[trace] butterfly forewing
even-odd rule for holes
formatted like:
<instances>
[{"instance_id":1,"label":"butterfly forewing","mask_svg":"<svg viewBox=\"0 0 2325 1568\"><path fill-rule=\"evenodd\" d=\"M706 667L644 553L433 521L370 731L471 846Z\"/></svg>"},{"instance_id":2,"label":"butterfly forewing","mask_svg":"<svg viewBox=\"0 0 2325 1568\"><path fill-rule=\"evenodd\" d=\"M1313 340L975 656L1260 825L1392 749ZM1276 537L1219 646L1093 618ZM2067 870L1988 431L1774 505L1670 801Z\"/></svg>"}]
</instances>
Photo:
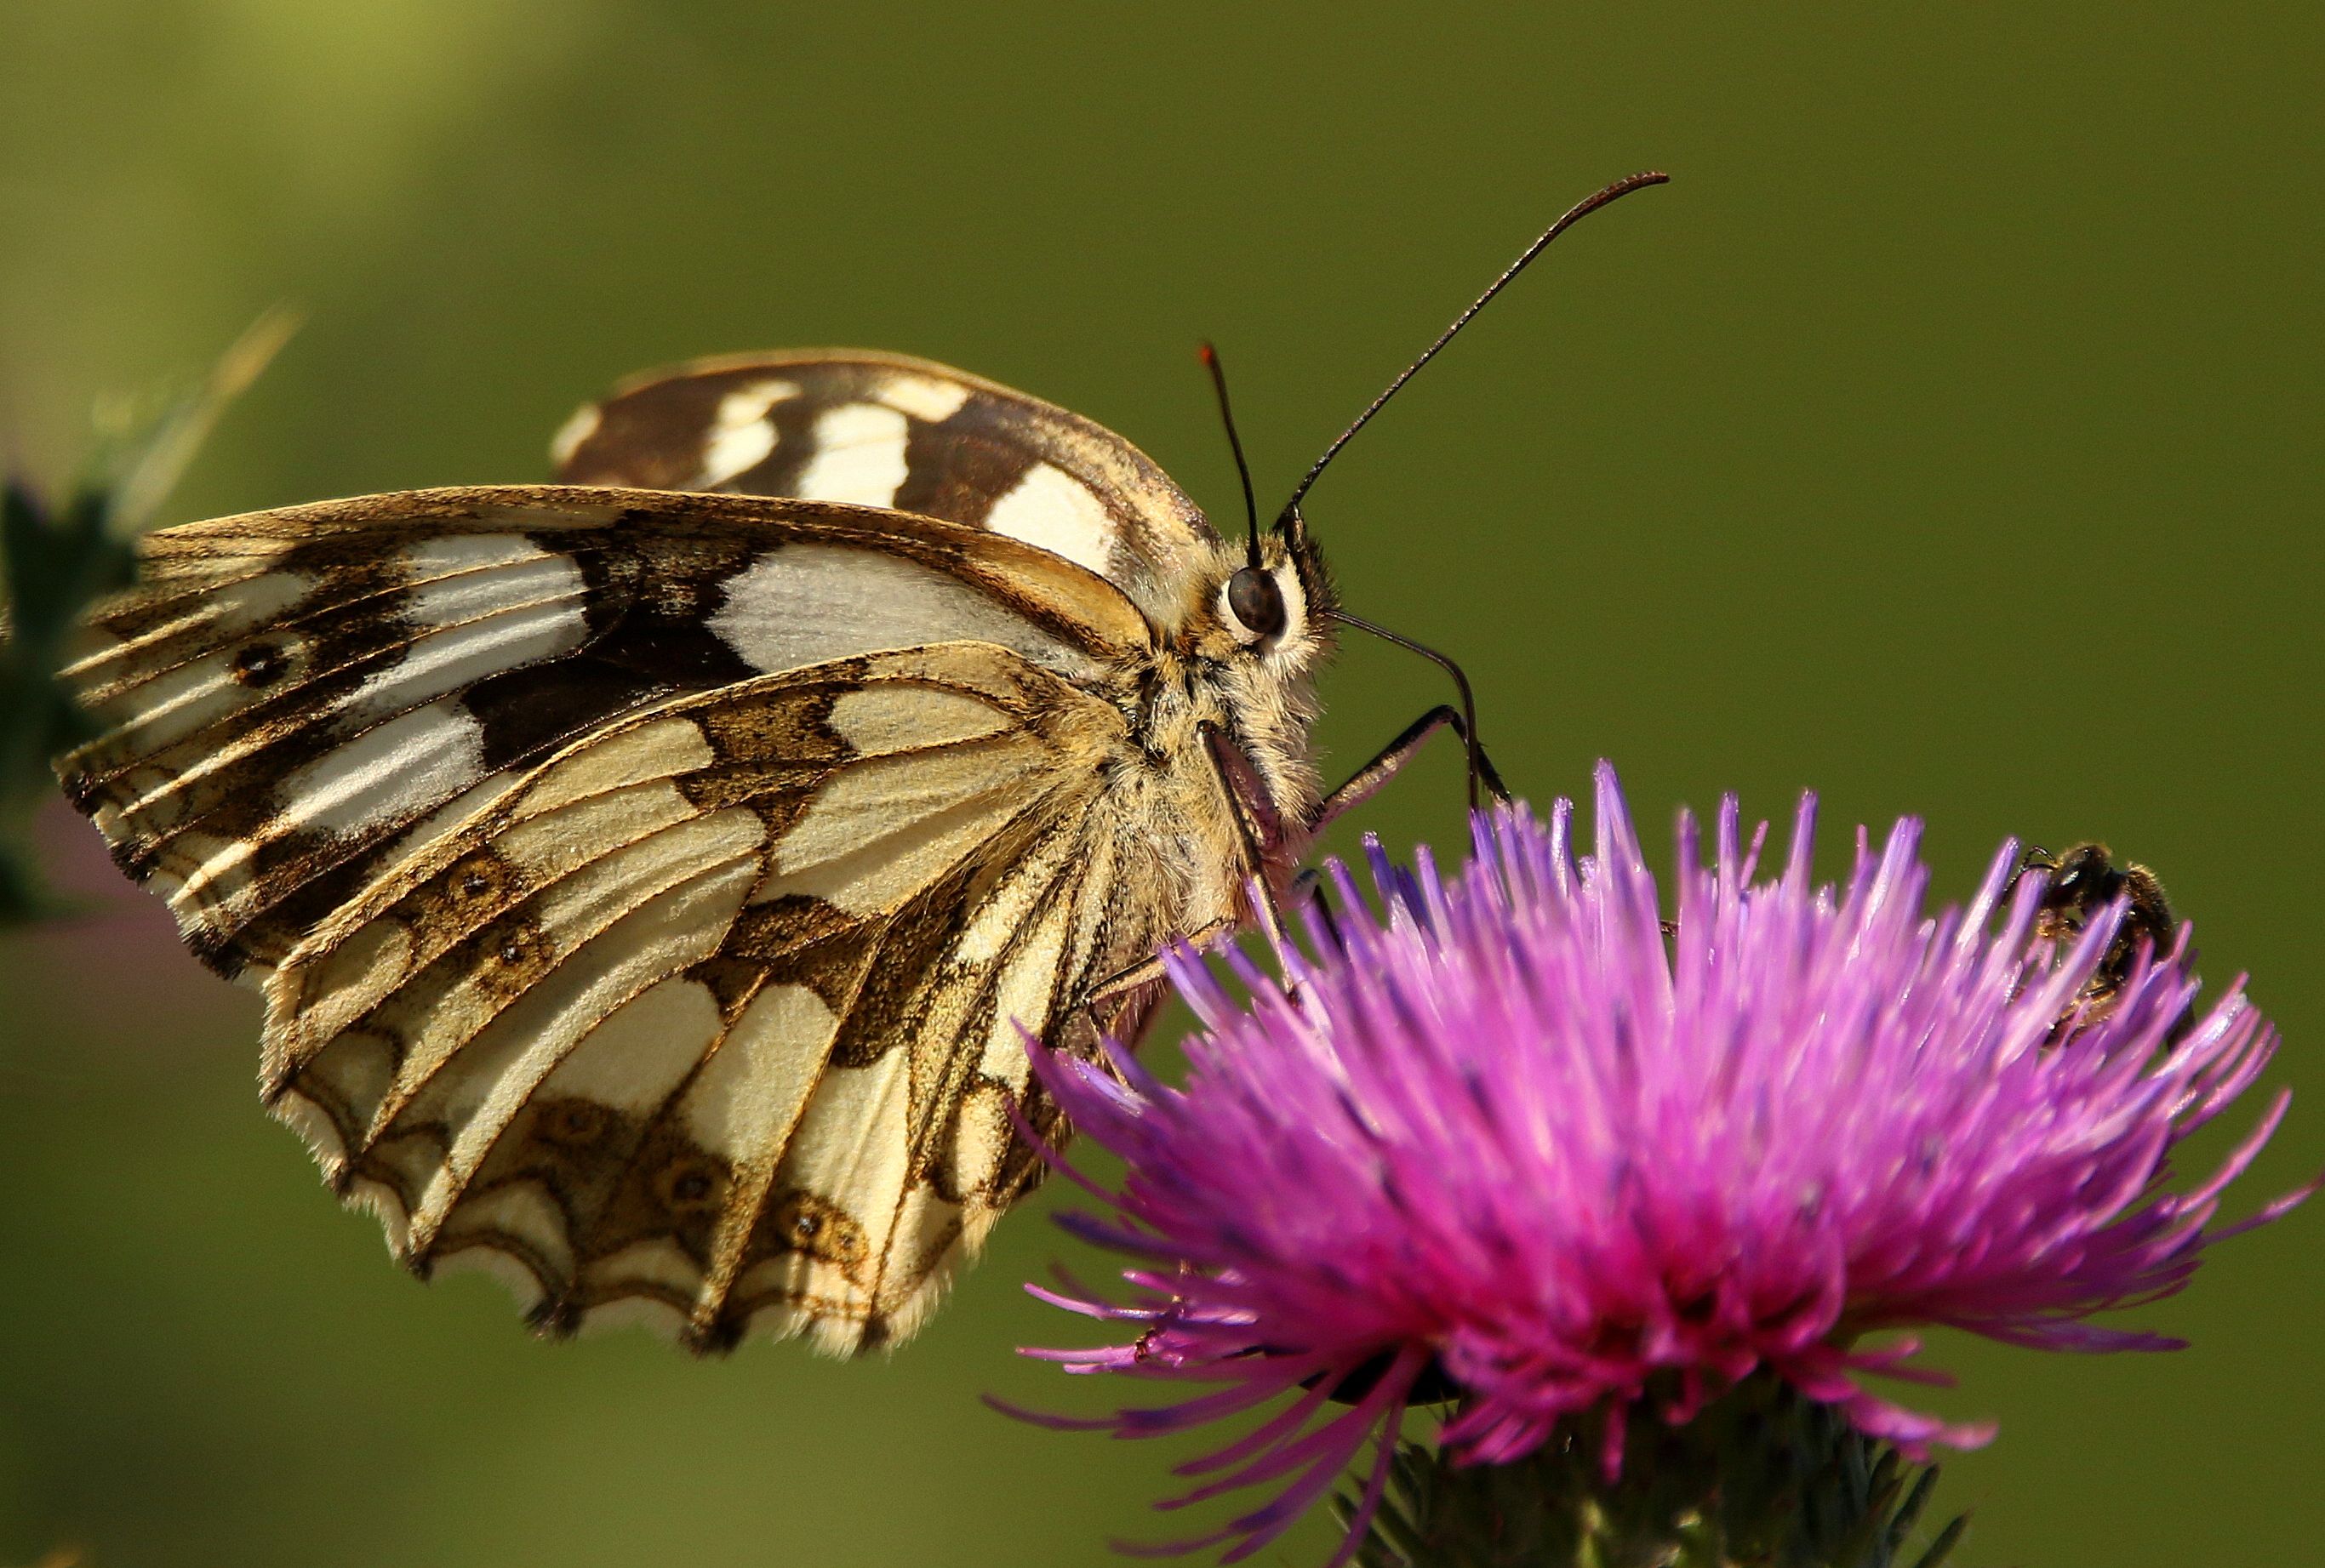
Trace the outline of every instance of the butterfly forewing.
<instances>
[{"instance_id":1,"label":"butterfly forewing","mask_svg":"<svg viewBox=\"0 0 2325 1568\"><path fill-rule=\"evenodd\" d=\"M794 501L542 487L406 493L222 520L155 535L147 543L149 585L97 616L99 646L69 671L104 731L62 764L69 794L98 820L125 871L164 890L197 951L227 973L267 964L425 835L487 802L553 748L650 702L842 657L964 637L993 641L1070 677L1144 645L1148 631L1135 610L1101 581L1055 557L995 535L885 512Z\"/></svg>"},{"instance_id":2,"label":"butterfly forewing","mask_svg":"<svg viewBox=\"0 0 2325 1568\"><path fill-rule=\"evenodd\" d=\"M898 355L838 351L718 358L637 378L577 414L555 443L560 478L570 483L783 495L889 507L1007 535L1063 556L1118 584L1142 604L1158 608L1217 537L1201 513L1155 464L1121 437L1071 411L938 364Z\"/></svg>"}]
</instances>

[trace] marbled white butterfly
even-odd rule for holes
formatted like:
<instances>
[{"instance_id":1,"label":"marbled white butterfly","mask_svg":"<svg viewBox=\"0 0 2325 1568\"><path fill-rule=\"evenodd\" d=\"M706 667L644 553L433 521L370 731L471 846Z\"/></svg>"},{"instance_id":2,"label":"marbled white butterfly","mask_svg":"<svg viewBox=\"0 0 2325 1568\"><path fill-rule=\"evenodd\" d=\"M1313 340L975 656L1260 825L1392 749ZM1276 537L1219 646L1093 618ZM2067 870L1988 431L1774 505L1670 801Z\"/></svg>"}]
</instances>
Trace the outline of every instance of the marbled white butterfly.
<instances>
[{"instance_id":1,"label":"marbled white butterfly","mask_svg":"<svg viewBox=\"0 0 2325 1568\"><path fill-rule=\"evenodd\" d=\"M1073 1053L1141 1035L1158 999L1156 948L1270 921L1314 832L1385 780L1435 728L1459 725L1478 773L1474 723L1440 708L1329 797L1311 759L1311 680L1339 613L1298 501L1367 412L1320 460L1274 527L1231 544L1147 457L1087 419L942 365L884 354L823 352L711 361L638 381L576 417L556 440L559 484L427 490L304 505L171 528L144 541L141 585L92 617L93 649L66 673L103 733L60 764L70 798L97 820L125 872L166 895L197 955L264 992L264 1099L310 1139L333 1189L379 1212L397 1256L421 1274L458 1258L501 1266L547 1332L643 1313L699 1350L770 1330L845 1353L910 1335L1002 1212L1042 1174L1011 1113L1052 1141L1067 1130L1030 1075L1021 1029ZM1661 175L1622 180L1561 218L1483 300L1577 217Z\"/></svg>"}]
</instances>

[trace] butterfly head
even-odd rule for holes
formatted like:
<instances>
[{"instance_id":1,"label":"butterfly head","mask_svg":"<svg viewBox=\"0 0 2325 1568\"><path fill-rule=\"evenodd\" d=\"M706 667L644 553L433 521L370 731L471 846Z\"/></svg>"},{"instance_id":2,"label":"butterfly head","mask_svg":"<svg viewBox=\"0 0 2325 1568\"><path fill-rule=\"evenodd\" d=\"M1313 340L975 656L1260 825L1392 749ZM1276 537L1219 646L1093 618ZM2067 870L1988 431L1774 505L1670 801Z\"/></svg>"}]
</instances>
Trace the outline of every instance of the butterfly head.
<instances>
[{"instance_id":1,"label":"butterfly head","mask_svg":"<svg viewBox=\"0 0 2325 1568\"><path fill-rule=\"evenodd\" d=\"M1213 665L1255 667L1280 679L1303 676L1329 650L1333 594L1320 558L1301 527L1279 526L1262 534L1255 550L1240 540L1220 544L1198 580L1200 586L1195 601L1188 605L1178 636L1183 653Z\"/></svg>"}]
</instances>

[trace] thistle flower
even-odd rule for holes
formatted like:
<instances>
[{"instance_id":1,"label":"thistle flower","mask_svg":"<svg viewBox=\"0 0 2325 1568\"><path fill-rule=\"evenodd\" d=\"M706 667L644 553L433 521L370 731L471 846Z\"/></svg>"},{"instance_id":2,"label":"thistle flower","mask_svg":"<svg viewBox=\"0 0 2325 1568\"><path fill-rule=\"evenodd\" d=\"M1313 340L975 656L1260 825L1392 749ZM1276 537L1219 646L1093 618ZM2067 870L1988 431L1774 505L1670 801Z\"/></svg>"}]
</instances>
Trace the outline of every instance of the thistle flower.
<instances>
[{"instance_id":1,"label":"thistle flower","mask_svg":"<svg viewBox=\"0 0 2325 1568\"><path fill-rule=\"evenodd\" d=\"M1281 982L1235 961L1252 999L1240 1007L1191 955L1173 955L1172 976L1200 1017L1184 1088L1165 1087L1123 1052L1101 1065L1037 1051L1040 1075L1082 1132L1127 1162L1110 1216L1068 1215L1070 1229L1135 1258L1126 1305L1072 1286L1045 1300L1136 1331L1128 1344L1034 1352L1078 1371L1223 1385L1200 1397L1085 1424L1132 1436L1182 1431L1284 1400L1259 1426L1181 1473L1227 1472L1163 1508L1274 1482L1275 1496L1213 1535L1154 1551L1231 1543L1231 1562L1283 1531L1376 1440L1343 1562L1383 1490L1408 1406L1451 1397L1438 1441L1455 1463L1509 1463L1584 1415L1611 1479L1635 1407L1677 1425L1748 1376L1772 1377L1918 1461L1935 1444L1981 1444L1992 1427L1949 1424L1872 1391L1866 1375L1939 1384L1910 1338L1868 1346L1866 1333L1934 1323L2027 1346L2086 1351L2175 1348L2179 1342L2085 1320L2180 1290L2211 1242L2290 1208L2295 1193L2237 1227L2213 1224L2222 1189L2251 1163L2286 1108L2282 1093L2208 1181L2172 1191L2170 1152L2245 1091L2274 1053L2274 1033L2234 985L2174 1047L2166 1042L2195 996L2186 945L2137 962L2105 1017L2079 1015L2076 1000L2123 916L2112 908L2063 949L2033 936L2040 880L2009 888L2016 846L2003 846L1969 907L1925 917L1918 824L1900 821L1877 853L1860 830L1854 866L1839 890L1811 881L1813 798L1803 799L1781 874L1753 881L1765 826L1744 844L1735 799L1724 802L1708 868L1691 819L1680 819L1675 929L1667 930L1613 770L1599 769L1595 854L1576 858L1564 800L1544 826L1520 808L1478 819L1475 863L1447 882L1424 854L1408 874L1372 850L1376 915L1337 864L1338 930L1310 923L1310 954L1281 952Z\"/></svg>"}]
</instances>

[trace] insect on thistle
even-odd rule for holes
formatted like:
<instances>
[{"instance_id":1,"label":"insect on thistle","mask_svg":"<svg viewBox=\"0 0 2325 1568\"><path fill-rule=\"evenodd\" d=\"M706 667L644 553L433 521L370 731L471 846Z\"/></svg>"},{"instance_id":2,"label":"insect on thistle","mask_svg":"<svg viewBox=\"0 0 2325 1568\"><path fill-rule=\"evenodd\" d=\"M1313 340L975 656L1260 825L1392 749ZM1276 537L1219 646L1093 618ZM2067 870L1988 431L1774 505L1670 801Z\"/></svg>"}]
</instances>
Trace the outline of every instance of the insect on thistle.
<instances>
[{"instance_id":1,"label":"insect on thistle","mask_svg":"<svg viewBox=\"0 0 2325 1568\"><path fill-rule=\"evenodd\" d=\"M2021 858L2018 876L2040 871L2048 876L2036 909L2034 936L2063 945L2078 939L2090 921L2120 899L2126 908L2115 932L2093 973L2079 991L2066 1022L2077 1019L2097 1022L2109 1015L2142 955L2160 955L2171 952L2178 923L2159 879L2148 867L2133 862L2117 868L2107 844L2093 841L2076 844L2059 855L2038 846L2029 848ZM2166 1045L2177 1045L2196 1022L2191 1003L2175 1021L2166 1037Z\"/></svg>"},{"instance_id":2,"label":"insect on thistle","mask_svg":"<svg viewBox=\"0 0 2325 1568\"><path fill-rule=\"evenodd\" d=\"M1137 448L1080 416L947 366L888 354L828 350L708 360L629 382L556 438L557 484L411 491L284 508L172 528L144 540L140 585L91 616L89 650L65 672L102 732L59 767L128 874L167 897L195 954L264 991L263 1098L309 1139L334 1191L379 1212L395 1255L421 1275L458 1259L508 1273L544 1333L641 1314L702 1350L768 1331L846 1354L912 1334L956 1268L1044 1167L1018 1129L1061 1139L1061 1116L1029 1075L1023 1030L1074 1054L1141 1036L1160 998L1156 949L1276 923L1306 845L1447 727L1468 747L1471 793L1496 786L1457 666L1339 607L1301 502L1348 438L1554 237L1584 214L1664 176L1622 180L1565 214L1331 445L1265 529L1236 442L1250 528L1230 540ZM1313 676L1342 626L1377 632L1442 663L1461 690L1328 794L1312 761Z\"/></svg>"}]
</instances>

